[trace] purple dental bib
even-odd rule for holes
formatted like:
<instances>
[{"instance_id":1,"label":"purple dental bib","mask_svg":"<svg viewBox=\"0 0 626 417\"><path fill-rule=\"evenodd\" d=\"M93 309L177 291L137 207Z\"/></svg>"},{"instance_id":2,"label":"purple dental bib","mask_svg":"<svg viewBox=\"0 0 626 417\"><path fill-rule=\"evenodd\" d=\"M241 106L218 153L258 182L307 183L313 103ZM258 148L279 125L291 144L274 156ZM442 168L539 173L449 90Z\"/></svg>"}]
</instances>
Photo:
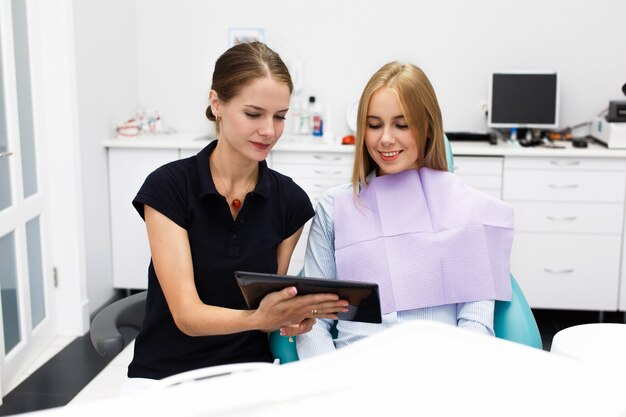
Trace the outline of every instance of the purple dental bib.
<instances>
[{"instance_id":1,"label":"purple dental bib","mask_svg":"<svg viewBox=\"0 0 626 417\"><path fill-rule=\"evenodd\" d=\"M501 201L467 186L454 174L425 168L372 178L360 192L357 201L350 192L336 196L334 202L335 251L338 279L371 282L379 284L382 313L386 313L449 304L492 299L511 300L510 269L510 257L514 225L512 208Z\"/></svg>"}]
</instances>

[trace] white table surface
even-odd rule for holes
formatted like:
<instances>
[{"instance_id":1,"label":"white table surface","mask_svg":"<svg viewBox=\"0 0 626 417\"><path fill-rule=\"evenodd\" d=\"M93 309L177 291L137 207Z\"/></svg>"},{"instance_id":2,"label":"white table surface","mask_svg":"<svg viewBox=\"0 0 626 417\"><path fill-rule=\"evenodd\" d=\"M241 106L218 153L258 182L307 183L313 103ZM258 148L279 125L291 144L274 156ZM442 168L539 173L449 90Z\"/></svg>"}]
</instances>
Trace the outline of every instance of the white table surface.
<instances>
[{"instance_id":1,"label":"white table surface","mask_svg":"<svg viewBox=\"0 0 626 417\"><path fill-rule=\"evenodd\" d=\"M503 416L626 416L626 378L569 358L504 340L476 334L437 322L419 321L398 326L333 353L298 362L201 380L163 389L152 389L108 400L75 405L33 413L46 416L123 415L165 415L188 416L204 415L235 416L314 416L333 415L347 417L413 415L444 416L460 415Z\"/></svg>"},{"instance_id":2,"label":"white table surface","mask_svg":"<svg viewBox=\"0 0 626 417\"><path fill-rule=\"evenodd\" d=\"M557 354L565 356L599 367L626 377L626 324L612 323L593 323L573 326L562 330L555 334L551 345L551 352Z\"/></svg>"}]
</instances>

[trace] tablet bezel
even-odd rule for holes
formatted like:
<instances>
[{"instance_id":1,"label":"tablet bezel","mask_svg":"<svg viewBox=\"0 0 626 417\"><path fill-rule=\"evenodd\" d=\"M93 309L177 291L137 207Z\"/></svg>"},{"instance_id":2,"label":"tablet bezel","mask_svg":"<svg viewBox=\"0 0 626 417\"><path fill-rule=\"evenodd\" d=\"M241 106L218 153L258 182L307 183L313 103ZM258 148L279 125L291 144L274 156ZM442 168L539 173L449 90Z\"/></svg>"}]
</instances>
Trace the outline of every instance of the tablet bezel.
<instances>
[{"instance_id":1,"label":"tablet bezel","mask_svg":"<svg viewBox=\"0 0 626 417\"><path fill-rule=\"evenodd\" d=\"M249 308L253 309L258 308L260 301L269 293L279 291L290 286L296 287L299 295L303 295L323 293L331 293L336 294L342 299L348 300L350 304L348 313L338 313L339 320L355 321L371 323L382 323L378 284L365 282L328 279L314 278L244 271L235 271L234 276L239 287Z\"/></svg>"}]
</instances>

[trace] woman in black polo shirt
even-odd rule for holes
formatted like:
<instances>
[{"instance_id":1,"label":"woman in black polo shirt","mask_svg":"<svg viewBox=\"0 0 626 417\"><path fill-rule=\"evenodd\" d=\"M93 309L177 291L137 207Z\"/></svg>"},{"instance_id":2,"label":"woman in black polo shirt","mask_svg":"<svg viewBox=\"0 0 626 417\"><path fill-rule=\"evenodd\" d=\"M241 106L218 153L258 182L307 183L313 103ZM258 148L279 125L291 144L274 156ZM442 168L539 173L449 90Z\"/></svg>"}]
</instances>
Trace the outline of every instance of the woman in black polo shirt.
<instances>
[{"instance_id":1,"label":"woman in black polo shirt","mask_svg":"<svg viewBox=\"0 0 626 417\"><path fill-rule=\"evenodd\" d=\"M314 214L309 198L290 178L268 168L265 159L283 131L292 88L289 72L279 55L262 43L234 45L216 61L206 114L209 120L215 121L218 140L212 142L195 156L166 164L149 175L132 203L146 222L152 257L149 267L148 291L144 324L136 340L134 356L127 373L130 378L160 379L178 373L203 367L243 362L272 361L266 332L279 329L283 335L297 335L310 330L316 318L335 318L337 312L346 310L347 302L332 294L297 296L293 287L266 296L257 310L248 310L233 276L235 270L285 274L294 248L304 225Z\"/></svg>"}]
</instances>

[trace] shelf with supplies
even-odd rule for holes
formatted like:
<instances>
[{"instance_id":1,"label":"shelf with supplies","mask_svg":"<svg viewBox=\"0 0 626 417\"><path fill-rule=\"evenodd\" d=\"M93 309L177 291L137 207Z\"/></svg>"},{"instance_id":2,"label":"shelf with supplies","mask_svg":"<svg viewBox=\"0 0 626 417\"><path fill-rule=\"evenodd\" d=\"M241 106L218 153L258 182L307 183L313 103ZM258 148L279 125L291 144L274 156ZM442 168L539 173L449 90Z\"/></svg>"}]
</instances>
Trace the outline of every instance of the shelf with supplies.
<instances>
[{"instance_id":1,"label":"shelf with supplies","mask_svg":"<svg viewBox=\"0 0 626 417\"><path fill-rule=\"evenodd\" d=\"M573 148L569 142L558 143L564 148L525 147L509 142L500 143L451 141L457 173L467 184L509 203L515 208L516 229L512 257L512 269L525 292L532 308L540 308L613 311L626 311L626 251L624 243L626 192L626 150L610 149L592 142L587 148ZM106 140L103 145L108 149L114 282L116 288L145 288L149 255L144 225L130 203L144 178L157 166L168 161L193 155L209 143L209 139L196 132L171 135ZM309 195L314 204L325 190L339 184L350 182L354 155L354 145L325 144L319 138L286 135L280 140L268 157L269 166L293 178ZM303 264L308 228L308 223L292 257L289 273L297 273Z\"/></svg>"}]
</instances>

